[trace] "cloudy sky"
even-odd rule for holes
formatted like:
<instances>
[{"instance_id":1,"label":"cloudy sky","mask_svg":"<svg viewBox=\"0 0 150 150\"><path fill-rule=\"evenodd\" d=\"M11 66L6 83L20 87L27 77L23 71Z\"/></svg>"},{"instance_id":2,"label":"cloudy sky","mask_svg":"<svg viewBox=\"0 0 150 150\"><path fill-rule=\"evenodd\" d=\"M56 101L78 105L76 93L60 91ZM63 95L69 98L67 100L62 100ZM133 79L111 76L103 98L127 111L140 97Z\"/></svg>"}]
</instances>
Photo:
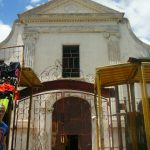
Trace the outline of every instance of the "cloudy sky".
<instances>
[{"instance_id":1,"label":"cloudy sky","mask_svg":"<svg viewBox=\"0 0 150 150\"><path fill-rule=\"evenodd\" d=\"M150 44L150 3L149 5L150 0L92 0L99 3L100 3L109 7L125 13L125 18L126 16L129 20L132 28L137 37L139 38L146 43ZM4 40L7 37L11 30L12 25L15 19L17 19L17 14L18 14L32 8L48 1L49 0L0 0L0 42Z\"/></svg>"}]
</instances>

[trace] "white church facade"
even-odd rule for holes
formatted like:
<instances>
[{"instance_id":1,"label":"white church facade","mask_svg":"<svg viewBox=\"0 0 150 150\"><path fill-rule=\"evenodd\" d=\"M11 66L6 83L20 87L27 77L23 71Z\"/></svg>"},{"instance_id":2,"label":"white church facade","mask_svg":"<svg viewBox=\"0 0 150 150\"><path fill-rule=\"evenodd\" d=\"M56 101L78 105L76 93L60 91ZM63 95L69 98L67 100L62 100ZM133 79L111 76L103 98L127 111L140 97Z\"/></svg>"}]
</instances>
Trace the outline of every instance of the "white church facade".
<instances>
[{"instance_id":1,"label":"white church facade","mask_svg":"<svg viewBox=\"0 0 150 150\"><path fill-rule=\"evenodd\" d=\"M46 3L18 15L18 19L14 23L11 33L0 45L0 58L7 62L14 61L20 61L21 65L32 68L35 73L38 77L43 85L40 87L33 87L32 92L33 96L32 101L30 121L30 131L28 129L28 113L30 97L29 87L21 91L21 98L16 109L15 121L11 120L9 147L18 150L30 149L31 150L97 150L98 148L97 132L98 132L96 121L95 97L94 93L95 71L97 67L116 64L126 63L130 57L140 58L143 57L149 57L150 53L150 46L144 43L137 38L132 31L128 20L123 13L117 11L90 0L51 0ZM113 146L113 150L119 150L118 137L116 125L116 120L108 120L108 118L104 118L105 129L105 150L110 150ZM122 148L126 150L125 125L122 123ZM110 91L104 90L102 94L105 99L109 99ZM107 107L111 107L106 104L104 112L107 117ZM120 93L120 99L123 100L126 95ZM110 132L110 124L113 131L113 136ZM29 131L29 142L27 133ZM113 144L111 141L113 137Z\"/></svg>"}]
</instances>

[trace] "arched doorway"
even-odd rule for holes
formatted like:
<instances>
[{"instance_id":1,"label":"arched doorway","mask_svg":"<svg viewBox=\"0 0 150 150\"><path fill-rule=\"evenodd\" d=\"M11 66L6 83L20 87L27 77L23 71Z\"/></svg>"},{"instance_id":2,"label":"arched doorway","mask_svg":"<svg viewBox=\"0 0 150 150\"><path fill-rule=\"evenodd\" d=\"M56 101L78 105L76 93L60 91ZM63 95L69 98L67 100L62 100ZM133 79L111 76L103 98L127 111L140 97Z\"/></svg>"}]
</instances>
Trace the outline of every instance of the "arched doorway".
<instances>
[{"instance_id":1,"label":"arched doorway","mask_svg":"<svg viewBox=\"0 0 150 150\"><path fill-rule=\"evenodd\" d=\"M55 116L59 116L60 109L62 105L65 109L66 105L63 101L70 101L71 103L69 107L72 108L72 112L78 111L79 107L81 111L80 115L80 119L85 121L74 122L78 130L81 125L81 129L75 132L66 132L67 137L70 141L69 144L73 142L78 143L72 145L79 145L75 150L87 150L95 149L95 139L96 135L95 131L96 127L96 123L91 120L91 111L95 111L94 90L94 84L86 82L75 80L56 80L44 82L42 87L36 88L32 88L33 99L32 100L32 110L30 116L28 112L30 101L29 97L31 93L31 88L26 88L20 91L20 100L17 107L13 110L17 112L15 117L11 120L16 123L12 130L14 134L11 138L15 149L20 149L20 150L24 149L27 145L27 124L27 120L31 119L33 120L32 125L32 129L29 134L30 136L29 145L34 149L41 149L43 150L48 149L52 149L50 142L51 134L51 125L49 124L51 120L51 114L54 110L54 114L57 112ZM110 89L102 89L102 96L104 97L113 96L114 91ZM59 119L55 118L57 119L53 119L53 127L58 126ZM53 129L53 134L52 139L57 139L55 138L56 132L60 139L60 134ZM59 149L55 146L52 150L64 150L60 147ZM76 107L71 107L76 105L72 101L79 103ZM70 95L73 97L64 98L64 96L67 96ZM78 98L76 96L84 97L84 99ZM68 126L75 125L70 123L68 123ZM65 110L64 119L67 116ZM85 117L83 116L86 114L90 114ZM92 123L92 132L91 129L91 121ZM59 143L56 145L64 145ZM84 100L87 98L88 102ZM81 124L79 127L76 125ZM55 110L51 109L54 107ZM65 126L67 124L64 122ZM90 141L92 137L92 142ZM72 147L71 146L72 150L74 150ZM70 114L68 110L68 114ZM91 105L91 110L90 109ZM52 140L55 141L57 140ZM92 144L92 149L91 147Z\"/></svg>"},{"instance_id":2,"label":"arched doorway","mask_svg":"<svg viewBox=\"0 0 150 150\"><path fill-rule=\"evenodd\" d=\"M58 101L54 104L54 108L52 116L52 150L90 150L92 149L91 130L91 111L90 106L87 101L77 97L66 97L68 98L64 98Z\"/></svg>"}]
</instances>

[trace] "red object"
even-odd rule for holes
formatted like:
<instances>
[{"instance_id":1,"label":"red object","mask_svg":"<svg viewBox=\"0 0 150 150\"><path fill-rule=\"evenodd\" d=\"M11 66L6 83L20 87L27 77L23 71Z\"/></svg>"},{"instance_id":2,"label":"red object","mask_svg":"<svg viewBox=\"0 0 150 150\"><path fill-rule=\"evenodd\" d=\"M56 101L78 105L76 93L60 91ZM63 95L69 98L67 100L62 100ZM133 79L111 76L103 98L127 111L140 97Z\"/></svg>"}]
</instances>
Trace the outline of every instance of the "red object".
<instances>
[{"instance_id":1,"label":"red object","mask_svg":"<svg viewBox=\"0 0 150 150\"><path fill-rule=\"evenodd\" d=\"M15 101L20 99L20 96L18 91L16 89L14 99Z\"/></svg>"},{"instance_id":2,"label":"red object","mask_svg":"<svg viewBox=\"0 0 150 150\"><path fill-rule=\"evenodd\" d=\"M16 89L15 86L12 85L8 83L2 83L4 84L0 84L0 92L10 91L11 92L14 94L14 99L15 101L19 99L20 98L19 93Z\"/></svg>"},{"instance_id":3,"label":"red object","mask_svg":"<svg viewBox=\"0 0 150 150\"><path fill-rule=\"evenodd\" d=\"M4 84L0 84L0 92L11 91L11 92L15 92L15 86L12 85L8 83L2 83Z\"/></svg>"}]
</instances>

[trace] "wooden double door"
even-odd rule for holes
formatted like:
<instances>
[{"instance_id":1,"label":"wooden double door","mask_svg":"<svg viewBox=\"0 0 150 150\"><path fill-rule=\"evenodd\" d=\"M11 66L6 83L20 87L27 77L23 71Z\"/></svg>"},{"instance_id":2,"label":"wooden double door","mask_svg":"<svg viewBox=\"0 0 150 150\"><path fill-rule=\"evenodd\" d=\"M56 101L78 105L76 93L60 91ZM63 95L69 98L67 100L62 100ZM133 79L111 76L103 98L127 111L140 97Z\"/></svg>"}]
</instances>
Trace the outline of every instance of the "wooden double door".
<instances>
[{"instance_id":1,"label":"wooden double door","mask_svg":"<svg viewBox=\"0 0 150 150\"><path fill-rule=\"evenodd\" d=\"M74 97L66 97L68 98L64 98L58 101L54 104L54 109L52 117L52 150L92 150L92 146L91 121L91 108L88 102L80 98Z\"/></svg>"}]
</instances>

